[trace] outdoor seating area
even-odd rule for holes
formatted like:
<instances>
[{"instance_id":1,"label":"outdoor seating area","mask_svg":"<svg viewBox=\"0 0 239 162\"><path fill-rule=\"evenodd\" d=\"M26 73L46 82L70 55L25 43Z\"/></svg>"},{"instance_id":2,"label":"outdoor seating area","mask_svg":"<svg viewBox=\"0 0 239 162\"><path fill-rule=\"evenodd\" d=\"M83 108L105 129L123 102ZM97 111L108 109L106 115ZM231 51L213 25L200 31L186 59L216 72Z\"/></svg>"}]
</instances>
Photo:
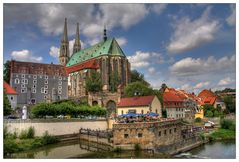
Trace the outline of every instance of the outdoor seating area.
<instances>
[{"instance_id":1,"label":"outdoor seating area","mask_svg":"<svg viewBox=\"0 0 239 162\"><path fill-rule=\"evenodd\" d=\"M151 112L150 113L144 114L131 113L120 115L115 118L115 122L118 123L128 123L145 122L149 122L164 121L173 120L175 119L163 118L159 117L159 114Z\"/></svg>"}]
</instances>

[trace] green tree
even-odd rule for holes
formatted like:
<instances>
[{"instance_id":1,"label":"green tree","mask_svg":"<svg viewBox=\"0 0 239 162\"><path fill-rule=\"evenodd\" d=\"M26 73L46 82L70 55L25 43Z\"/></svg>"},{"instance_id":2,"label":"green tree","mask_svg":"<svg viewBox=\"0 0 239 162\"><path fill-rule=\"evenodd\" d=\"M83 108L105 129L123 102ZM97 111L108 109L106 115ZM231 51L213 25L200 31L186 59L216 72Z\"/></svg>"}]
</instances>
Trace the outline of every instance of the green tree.
<instances>
[{"instance_id":1,"label":"green tree","mask_svg":"<svg viewBox=\"0 0 239 162\"><path fill-rule=\"evenodd\" d=\"M144 85L149 86L151 85L145 80L144 75L136 70L132 70L131 73L131 83L138 82L142 82Z\"/></svg>"},{"instance_id":2,"label":"green tree","mask_svg":"<svg viewBox=\"0 0 239 162\"><path fill-rule=\"evenodd\" d=\"M110 88L111 92L116 92L117 90L117 88L120 82L119 76L117 71L113 71L115 72L111 73L110 78Z\"/></svg>"},{"instance_id":3,"label":"green tree","mask_svg":"<svg viewBox=\"0 0 239 162\"><path fill-rule=\"evenodd\" d=\"M124 91L124 95L127 97L132 97L137 95L138 96L144 96L153 95L154 93L153 89L152 88L145 85L144 83L140 82L134 82L129 84L125 87Z\"/></svg>"},{"instance_id":4,"label":"green tree","mask_svg":"<svg viewBox=\"0 0 239 162\"><path fill-rule=\"evenodd\" d=\"M5 62L4 65L4 73L3 71L4 81L5 81L10 84L10 76L11 64L11 60L10 62L9 60Z\"/></svg>"},{"instance_id":5,"label":"green tree","mask_svg":"<svg viewBox=\"0 0 239 162\"><path fill-rule=\"evenodd\" d=\"M102 83L100 73L96 72L97 71L92 71L91 76L89 77L87 77L86 82L86 90L90 92L100 92L102 89Z\"/></svg>"},{"instance_id":6,"label":"green tree","mask_svg":"<svg viewBox=\"0 0 239 162\"><path fill-rule=\"evenodd\" d=\"M213 112L211 111L207 111L205 116L208 117L213 117Z\"/></svg>"},{"instance_id":7,"label":"green tree","mask_svg":"<svg viewBox=\"0 0 239 162\"><path fill-rule=\"evenodd\" d=\"M6 94L4 94L4 116L10 115L12 111L11 105Z\"/></svg>"},{"instance_id":8,"label":"green tree","mask_svg":"<svg viewBox=\"0 0 239 162\"><path fill-rule=\"evenodd\" d=\"M226 109L230 112L235 112L235 101L232 97L228 96L224 97L223 96L223 100L226 105Z\"/></svg>"}]
</instances>

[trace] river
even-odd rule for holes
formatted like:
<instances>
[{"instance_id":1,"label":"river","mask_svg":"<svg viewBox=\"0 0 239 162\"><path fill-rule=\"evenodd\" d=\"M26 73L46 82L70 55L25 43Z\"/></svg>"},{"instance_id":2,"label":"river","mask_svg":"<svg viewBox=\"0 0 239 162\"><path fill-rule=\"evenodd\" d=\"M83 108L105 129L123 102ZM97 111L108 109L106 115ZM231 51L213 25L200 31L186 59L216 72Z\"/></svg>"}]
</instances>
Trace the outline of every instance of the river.
<instances>
[{"instance_id":1,"label":"river","mask_svg":"<svg viewBox=\"0 0 239 162\"><path fill-rule=\"evenodd\" d=\"M115 153L107 151L108 148L97 147L91 146L86 142L83 143L79 141L71 141L73 142L61 143L47 146L39 149L35 149L27 152L24 152L12 155L12 158L24 158L47 159L55 159L78 158L122 158L165 158L164 156L157 154L153 154L149 152L143 151L139 152L129 151L124 151L120 153ZM204 158L209 159L231 159L236 158L236 146L235 141L223 141L221 142L216 142L210 143L203 145L185 153L179 154L172 157L166 157L169 158L196 158L200 159Z\"/></svg>"}]
</instances>

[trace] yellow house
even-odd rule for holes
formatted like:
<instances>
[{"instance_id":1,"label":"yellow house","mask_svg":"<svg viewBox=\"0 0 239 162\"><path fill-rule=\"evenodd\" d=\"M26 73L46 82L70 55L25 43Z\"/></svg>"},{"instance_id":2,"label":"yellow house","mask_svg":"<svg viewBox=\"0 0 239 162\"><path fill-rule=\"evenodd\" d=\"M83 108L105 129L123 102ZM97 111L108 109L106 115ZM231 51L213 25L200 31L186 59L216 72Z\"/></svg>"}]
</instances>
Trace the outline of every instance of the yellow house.
<instances>
[{"instance_id":1,"label":"yellow house","mask_svg":"<svg viewBox=\"0 0 239 162\"><path fill-rule=\"evenodd\" d=\"M203 106L200 106L200 107L195 114L195 119L198 118L199 118L203 119L204 117L204 113Z\"/></svg>"},{"instance_id":2,"label":"yellow house","mask_svg":"<svg viewBox=\"0 0 239 162\"><path fill-rule=\"evenodd\" d=\"M162 106L157 96L135 96L137 97L121 98L121 99L117 106L117 115L127 114L128 113L132 113L145 114L149 112L153 112L159 114L159 117L162 117Z\"/></svg>"}]
</instances>

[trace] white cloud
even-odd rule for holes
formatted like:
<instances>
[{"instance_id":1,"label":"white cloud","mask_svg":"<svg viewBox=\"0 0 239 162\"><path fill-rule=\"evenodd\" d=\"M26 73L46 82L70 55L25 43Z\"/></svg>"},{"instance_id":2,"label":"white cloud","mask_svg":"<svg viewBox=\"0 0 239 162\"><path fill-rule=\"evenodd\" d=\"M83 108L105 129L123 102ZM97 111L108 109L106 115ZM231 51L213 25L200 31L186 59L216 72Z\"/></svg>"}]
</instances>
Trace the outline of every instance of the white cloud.
<instances>
[{"instance_id":1,"label":"white cloud","mask_svg":"<svg viewBox=\"0 0 239 162\"><path fill-rule=\"evenodd\" d=\"M170 42L167 48L168 51L173 54L184 52L198 47L202 45L203 44L210 42L214 39L215 35L219 29L220 28L219 21L214 19L210 19L209 16L210 11L210 7L208 7L203 13L201 17L198 19L194 20L190 20L190 18L188 17L184 17L178 20L177 20L176 24L173 25L174 30L175 30L171 38L170 37Z\"/></svg>"},{"instance_id":2,"label":"white cloud","mask_svg":"<svg viewBox=\"0 0 239 162\"><path fill-rule=\"evenodd\" d=\"M118 37L120 38L116 38L116 40L120 46L122 46L126 44L127 43L127 39L123 37Z\"/></svg>"},{"instance_id":3,"label":"white cloud","mask_svg":"<svg viewBox=\"0 0 239 162\"><path fill-rule=\"evenodd\" d=\"M232 4L230 5L231 13L230 15L226 20L228 24L228 25L233 26L235 26L236 22L236 7L235 9L236 6Z\"/></svg>"},{"instance_id":4,"label":"white cloud","mask_svg":"<svg viewBox=\"0 0 239 162\"><path fill-rule=\"evenodd\" d=\"M52 46L50 48L50 52L49 53L52 57L57 58L59 57L59 53L60 49L58 47Z\"/></svg>"},{"instance_id":5,"label":"white cloud","mask_svg":"<svg viewBox=\"0 0 239 162\"><path fill-rule=\"evenodd\" d=\"M35 62L42 62L43 58L42 57L34 56L29 50L23 49L25 50L17 51L13 51L11 54L12 59L17 60L15 61L20 61Z\"/></svg>"},{"instance_id":6,"label":"white cloud","mask_svg":"<svg viewBox=\"0 0 239 162\"><path fill-rule=\"evenodd\" d=\"M179 76L190 76L204 74L218 72L220 73L225 72L235 72L235 66L236 64L235 55L230 56L232 57L228 57L226 56L219 59L216 59L212 56L208 57L207 59L203 59L199 58L195 59L190 57L185 58L175 63L170 67L169 68L172 74Z\"/></svg>"},{"instance_id":7,"label":"white cloud","mask_svg":"<svg viewBox=\"0 0 239 162\"><path fill-rule=\"evenodd\" d=\"M230 78L231 77L226 77L228 78L221 79L218 83L219 86L224 86L229 85L235 82L235 80Z\"/></svg>"},{"instance_id":8,"label":"white cloud","mask_svg":"<svg viewBox=\"0 0 239 162\"><path fill-rule=\"evenodd\" d=\"M188 84L183 84L180 88L181 90L190 91L193 89L192 86L191 86L187 83Z\"/></svg>"},{"instance_id":9,"label":"white cloud","mask_svg":"<svg viewBox=\"0 0 239 162\"><path fill-rule=\"evenodd\" d=\"M167 4L156 4L152 5L150 9L154 12L159 15L163 12L164 8L165 10L167 6Z\"/></svg>"},{"instance_id":10,"label":"white cloud","mask_svg":"<svg viewBox=\"0 0 239 162\"><path fill-rule=\"evenodd\" d=\"M196 85L195 87L194 85L194 89L203 89L207 88L210 84L210 82L206 81L208 82L201 82L197 84Z\"/></svg>"},{"instance_id":11,"label":"white cloud","mask_svg":"<svg viewBox=\"0 0 239 162\"><path fill-rule=\"evenodd\" d=\"M157 74L156 73L156 69L154 67L150 67L148 70L151 75Z\"/></svg>"},{"instance_id":12,"label":"white cloud","mask_svg":"<svg viewBox=\"0 0 239 162\"><path fill-rule=\"evenodd\" d=\"M137 52L133 55L132 56L128 56L128 59L131 64L131 68L133 69L138 68L143 68L148 67L148 66L153 64L154 63L161 63L163 62L162 58L163 59L162 55L160 53L152 52L147 52L135 51Z\"/></svg>"}]
</instances>

